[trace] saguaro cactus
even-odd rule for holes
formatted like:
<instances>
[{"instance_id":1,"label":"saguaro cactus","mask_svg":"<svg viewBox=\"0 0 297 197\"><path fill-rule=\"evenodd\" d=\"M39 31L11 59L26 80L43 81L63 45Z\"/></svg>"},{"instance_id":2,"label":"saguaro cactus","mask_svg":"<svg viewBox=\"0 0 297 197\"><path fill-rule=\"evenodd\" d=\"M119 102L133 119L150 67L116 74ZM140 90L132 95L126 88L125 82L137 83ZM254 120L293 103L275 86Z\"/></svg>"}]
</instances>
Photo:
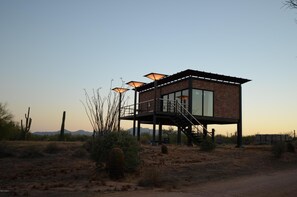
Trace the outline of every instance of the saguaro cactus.
<instances>
[{"instance_id":1,"label":"saguaro cactus","mask_svg":"<svg viewBox=\"0 0 297 197\"><path fill-rule=\"evenodd\" d=\"M27 139L28 133L29 133L32 121L32 119L30 117L30 107L28 107L28 114L25 114L26 123L24 128L23 121L22 119L21 122L21 127L22 137L25 141Z\"/></svg>"},{"instance_id":2,"label":"saguaro cactus","mask_svg":"<svg viewBox=\"0 0 297 197\"><path fill-rule=\"evenodd\" d=\"M125 161L124 156L124 152L119 148L113 148L110 153L109 155L108 162L107 164L110 178L116 180L124 177L124 165Z\"/></svg>"}]
</instances>

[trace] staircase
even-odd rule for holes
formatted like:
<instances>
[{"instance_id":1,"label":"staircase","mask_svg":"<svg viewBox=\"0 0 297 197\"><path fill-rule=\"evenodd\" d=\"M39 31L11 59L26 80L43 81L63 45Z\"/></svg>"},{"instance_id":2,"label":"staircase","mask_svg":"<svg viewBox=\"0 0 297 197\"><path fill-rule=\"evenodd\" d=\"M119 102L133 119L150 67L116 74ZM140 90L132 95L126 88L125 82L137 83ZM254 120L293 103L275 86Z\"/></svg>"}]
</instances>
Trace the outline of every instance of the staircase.
<instances>
[{"instance_id":1,"label":"staircase","mask_svg":"<svg viewBox=\"0 0 297 197\"><path fill-rule=\"evenodd\" d=\"M201 143L203 139L203 132L204 130L207 134L211 133L207 131L207 130L188 110L178 101L173 102L168 102L170 106L171 109L174 109L175 114L171 119L174 124L189 138L191 139L193 143L197 145Z\"/></svg>"}]
</instances>

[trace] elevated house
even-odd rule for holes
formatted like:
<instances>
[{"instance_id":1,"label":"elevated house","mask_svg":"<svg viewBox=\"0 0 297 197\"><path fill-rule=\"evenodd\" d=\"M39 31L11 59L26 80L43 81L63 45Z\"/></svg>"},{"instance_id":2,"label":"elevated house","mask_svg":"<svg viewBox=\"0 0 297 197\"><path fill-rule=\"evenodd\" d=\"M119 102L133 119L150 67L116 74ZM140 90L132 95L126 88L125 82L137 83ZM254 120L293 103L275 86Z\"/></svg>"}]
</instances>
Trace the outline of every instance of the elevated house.
<instances>
[{"instance_id":1,"label":"elevated house","mask_svg":"<svg viewBox=\"0 0 297 197\"><path fill-rule=\"evenodd\" d=\"M242 146L242 84L251 81L246 79L188 69L169 76L156 73L151 73L145 76L153 79L154 81L150 83L135 87L135 97L139 92L138 102L136 96L134 105L126 106L122 108L121 120L134 120L137 124L137 135L139 140L141 124L153 124L153 141L162 142L162 125L175 126L178 128L178 143L180 143L181 136L181 132L185 133L189 141L197 144L208 135L209 131L207 129L208 125L213 124L237 124L237 145ZM156 138L156 125L158 126L159 136L158 141ZM134 132L136 127L134 123Z\"/></svg>"}]
</instances>

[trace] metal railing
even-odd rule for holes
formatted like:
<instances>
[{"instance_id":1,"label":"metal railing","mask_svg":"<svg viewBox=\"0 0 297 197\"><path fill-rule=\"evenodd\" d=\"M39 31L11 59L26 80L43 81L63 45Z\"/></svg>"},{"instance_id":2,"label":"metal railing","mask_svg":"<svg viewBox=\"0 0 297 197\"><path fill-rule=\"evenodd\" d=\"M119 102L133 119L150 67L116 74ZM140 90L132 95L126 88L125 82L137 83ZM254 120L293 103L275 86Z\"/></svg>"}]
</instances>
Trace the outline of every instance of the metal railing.
<instances>
[{"instance_id":1,"label":"metal railing","mask_svg":"<svg viewBox=\"0 0 297 197\"><path fill-rule=\"evenodd\" d=\"M202 132L205 131L208 133L210 133L196 117L195 119L195 116L189 112L189 111L186 104L182 104L180 101L176 100L171 100L171 101L163 99L159 99L162 100L163 100L163 104L165 103L170 105L170 111L172 108L174 113L175 112L183 116L183 118L187 120L191 125L192 126L196 129L197 133L198 131L200 134L202 129ZM168 107L167 110L168 112Z\"/></svg>"},{"instance_id":2,"label":"metal railing","mask_svg":"<svg viewBox=\"0 0 297 197\"><path fill-rule=\"evenodd\" d=\"M161 98L156 100L156 103L154 103L154 99L149 100L142 102L136 104L136 115L143 113L152 112L153 112L154 108L154 104L156 104L156 111L159 112L175 113L180 115L185 119L195 128L197 132L201 133L201 132L205 131L208 133L210 133L203 125L194 115L190 113L188 109L188 105L177 100L161 99ZM121 115L122 117L129 116L133 116L134 114L134 104L130 104L132 105L123 106L121 109Z\"/></svg>"},{"instance_id":3,"label":"metal railing","mask_svg":"<svg viewBox=\"0 0 297 197\"><path fill-rule=\"evenodd\" d=\"M143 101L145 102L136 103L136 114L144 113L149 112L153 112L154 106L154 100L152 99L153 100ZM129 116L133 116L134 114L134 104L130 104L132 105L123 106L121 109L122 113L121 114L122 117Z\"/></svg>"}]
</instances>

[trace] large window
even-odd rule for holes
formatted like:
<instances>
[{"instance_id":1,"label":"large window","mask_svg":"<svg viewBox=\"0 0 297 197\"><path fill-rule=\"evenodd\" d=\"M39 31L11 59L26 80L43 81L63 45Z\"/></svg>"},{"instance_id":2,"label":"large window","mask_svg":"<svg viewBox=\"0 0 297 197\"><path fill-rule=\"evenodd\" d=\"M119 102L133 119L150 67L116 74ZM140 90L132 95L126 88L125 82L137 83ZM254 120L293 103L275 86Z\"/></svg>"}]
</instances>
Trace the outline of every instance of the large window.
<instances>
[{"instance_id":1,"label":"large window","mask_svg":"<svg viewBox=\"0 0 297 197\"><path fill-rule=\"evenodd\" d=\"M176 112L175 105L175 101L177 101L181 104L182 104L184 108L188 109L189 97L188 99L189 94L189 90L182 90L184 91L179 91L175 92L165 95L162 96L163 100L163 112Z\"/></svg>"},{"instance_id":2,"label":"large window","mask_svg":"<svg viewBox=\"0 0 297 197\"><path fill-rule=\"evenodd\" d=\"M192 92L192 113L193 115L202 116L208 116L212 117L213 115L213 93L214 92L205 90L193 89ZM175 103L173 102L177 101L182 105L181 109L187 109L188 111L189 103L189 90L187 89L185 90L179 91L164 95L163 96L163 112L175 112Z\"/></svg>"},{"instance_id":3,"label":"large window","mask_svg":"<svg viewBox=\"0 0 297 197\"><path fill-rule=\"evenodd\" d=\"M193 91L192 98L192 114L194 115L198 115L202 116L202 115L203 107L202 109L203 98L202 93L203 95L203 91L201 90L194 89Z\"/></svg>"},{"instance_id":4,"label":"large window","mask_svg":"<svg viewBox=\"0 0 297 197\"><path fill-rule=\"evenodd\" d=\"M211 91L201 90L197 89L193 89L192 100L192 113L193 115L206 116L213 116L213 92Z\"/></svg>"},{"instance_id":5,"label":"large window","mask_svg":"<svg viewBox=\"0 0 297 197\"><path fill-rule=\"evenodd\" d=\"M204 101L203 110L203 115L206 116L213 116L213 92L209 91L203 91L204 93L203 97L204 95L203 103Z\"/></svg>"}]
</instances>

